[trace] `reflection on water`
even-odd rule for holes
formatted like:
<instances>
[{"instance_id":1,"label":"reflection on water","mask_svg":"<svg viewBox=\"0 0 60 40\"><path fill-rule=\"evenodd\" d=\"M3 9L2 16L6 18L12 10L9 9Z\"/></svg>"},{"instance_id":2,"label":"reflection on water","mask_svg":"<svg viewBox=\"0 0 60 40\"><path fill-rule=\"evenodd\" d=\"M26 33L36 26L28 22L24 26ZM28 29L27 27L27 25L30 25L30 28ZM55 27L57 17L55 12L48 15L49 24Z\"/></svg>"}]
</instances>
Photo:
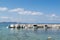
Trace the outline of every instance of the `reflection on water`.
<instances>
[{"instance_id":1,"label":"reflection on water","mask_svg":"<svg viewBox=\"0 0 60 40\"><path fill-rule=\"evenodd\" d=\"M55 30L57 29L26 29L14 28L8 28L8 29L4 27L2 29L1 27L0 34L0 40L47 40L49 38L47 37L52 37L52 40L60 40L60 29Z\"/></svg>"}]
</instances>

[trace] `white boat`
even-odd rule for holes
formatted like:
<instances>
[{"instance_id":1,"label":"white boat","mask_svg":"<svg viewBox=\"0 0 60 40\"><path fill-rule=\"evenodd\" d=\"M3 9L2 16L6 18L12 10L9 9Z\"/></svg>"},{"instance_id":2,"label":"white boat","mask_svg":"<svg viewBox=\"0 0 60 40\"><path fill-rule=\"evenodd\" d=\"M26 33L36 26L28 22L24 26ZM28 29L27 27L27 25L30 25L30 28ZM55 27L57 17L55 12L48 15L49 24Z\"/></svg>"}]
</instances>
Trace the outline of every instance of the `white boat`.
<instances>
[{"instance_id":1,"label":"white boat","mask_svg":"<svg viewBox=\"0 0 60 40\"><path fill-rule=\"evenodd\" d=\"M15 28L15 26L16 25L13 24L9 25L9 28Z\"/></svg>"}]
</instances>

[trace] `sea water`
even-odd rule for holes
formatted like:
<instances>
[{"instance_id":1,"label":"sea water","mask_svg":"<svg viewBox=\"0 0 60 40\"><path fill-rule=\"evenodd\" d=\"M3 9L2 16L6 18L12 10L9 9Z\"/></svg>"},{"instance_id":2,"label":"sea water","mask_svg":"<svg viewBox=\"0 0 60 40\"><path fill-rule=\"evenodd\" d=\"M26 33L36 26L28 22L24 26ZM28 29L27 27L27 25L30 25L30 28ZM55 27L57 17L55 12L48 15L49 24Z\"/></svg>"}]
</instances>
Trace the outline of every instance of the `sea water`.
<instances>
[{"instance_id":1,"label":"sea water","mask_svg":"<svg viewBox=\"0 0 60 40\"><path fill-rule=\"evenodd\" d=\"M53 38L50 40L60 40L60 29L46 29L48 30L42 29L20 29L14 28L16 29L10 28L5 28L10 24L0 24L0 40L48 40L48 36L49 37Z\"/></svg>"}]
</instances>

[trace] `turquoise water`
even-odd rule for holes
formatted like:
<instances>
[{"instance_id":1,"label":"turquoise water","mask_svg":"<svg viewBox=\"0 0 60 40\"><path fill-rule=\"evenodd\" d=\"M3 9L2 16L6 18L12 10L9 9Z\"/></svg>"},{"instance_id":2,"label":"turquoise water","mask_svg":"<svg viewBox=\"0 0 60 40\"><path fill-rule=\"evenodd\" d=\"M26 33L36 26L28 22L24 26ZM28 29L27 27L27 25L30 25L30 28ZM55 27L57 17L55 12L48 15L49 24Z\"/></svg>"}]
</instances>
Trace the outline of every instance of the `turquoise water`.
<instances>
[{"instance_id":1,"label":"turquoise water","mask_svg":"<svg viewBox=\"0 0 60 40\"><path fill-rule=\"evenodd\" d=\"M49 36L52 37L52 40L60 40L60 29L52 29L54 30L50 29L45 30L43 29L35 29L37 30L33 29L15 29L5 28L9 25L7 24L0 24L0 40L47 40L47 39Z\"/></svg>"}]
</instances>

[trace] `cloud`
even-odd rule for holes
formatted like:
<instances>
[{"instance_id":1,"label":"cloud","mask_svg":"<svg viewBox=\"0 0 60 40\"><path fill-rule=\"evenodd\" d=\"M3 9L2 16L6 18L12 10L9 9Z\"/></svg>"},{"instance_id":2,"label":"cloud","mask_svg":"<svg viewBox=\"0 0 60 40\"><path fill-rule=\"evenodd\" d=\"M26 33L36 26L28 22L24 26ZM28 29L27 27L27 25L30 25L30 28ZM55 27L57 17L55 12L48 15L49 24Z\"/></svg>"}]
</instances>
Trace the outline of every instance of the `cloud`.
<instances>
[{"instance_id":1,"label":"cloud","mask_svg":"<svg viewBox=\"0 0 60 40\"><path fill-rule=\"evenodd\" d=\"M60 20L60 16L56 15L55 13L51 13L51 14L45 14L43 12L38 12L38 11L30 11L30 10L25 10L24 8L15 8L15 9L11 9L11 10L9 10L9 12L13 12L19 14L19 15L32 15L32 16L35 20L39 22L40 21L41 22L41 21L59 21ZM24 19L25 21L27 20L27 21L34 21L31 19L31 20L30 19L28 20L28 19ZM35 18L35 16L37 17ZM21 18L20 21L21 21ZM37 20L36 19L37 19ZM23 20L22 20L23 21Z\"/></svg>"},{"instance_id":2,"label":"cloud","mask_svg":"<svg viewBox=\"0 0 60 40\"><path fill-rule=\"evenodd\" d=\"M0 18L5 19L11 18L6 16L1 16Z\"/></svg>"},{"instance_id":3,"label":"cloud","mask_svg":"<svg viewBox=\"0 0 60 40\"><path fill-rule=\"evenodd\" d=\"M5 19L6 22L8 20L8 21L12 21L12 22L54 22L54 21L60 21L60 16L58 16L57 14L54 13L51 13L51 14L46 14L42 12L39 12L39 11L31 11L31 10L25 10L24 8L14 8L14 9L10 9L6 7L0 7L0 11L2 11L1 15L4 15L4 16L2 16L0 17L1 19ZM27 16L22 16L22 15L27 15ZM7 16L5 16L5 13ZM3 12L4 14L2 14ZM9 12L10 14L8 14ZM11 15L11 17L9 17ZM8 10L9 9L9 10ZM14 14L15 13L15 14ZM17 15L16 15L17 14ZM9 15L9 16L8 15ZM13 20L14 19L14 20Z\"/></svg>"},{"instance_id":4,"label":"cloud","mask_svg":"<svg viewBox=\"0 0 60 40\"><path fill-rule=\"evenodd\" d=\"M56 17L56 14L53 14L50 16L55 17Z\"/></svg>"},{"instance_id":5,"label":"cloud","mask_svg":"<svg viewBox=\"0 0 60 40\"><path fill-rule=\"evenodd\" d=\"M24 8L15 8L17 9L12 9L8 11L11 12L15 12L19 14L26 15L43 15L43 13L42 12L32 11L25 10Z\"/></svg>"},{"instance_id":6,"label":"cloud","mask_svg":"<svg viewBox=\"0 0 60 40\"><path fill-rule=\"evenodd\" d=\"M25 10L22 8L18 8L9 10L11 12L21 12Z\"/></svg>"},{"instance_id":7,"label":"cloud","mask_svg":"<svg viewBox=\"0 0 60 40\"><path fill-rule=\"evenodd\" d=\"M32 12L32 15L43 15L43 13L41 12Z\"/></svg>"},{"instance_id":8,"label":"cloud","mask_svg":"<svg viewBox=\"0 0 60 40\"><path fill-rule=\"evenodd\" d=\"M44 17L47 17L47 20L51 21L55 21L60 20L60 16L59 16L55 14L48 14Z\"/></svg>"},{"instance_id":9,"label":"cloud","mask_svg":"<svg viewBox=\"0 0 60 40\"><path fill-rule=\"evenodd\" d=\"M0 7L0 11L5 11L9 9L5 7Z\"/></svg>"}]
</instances>

